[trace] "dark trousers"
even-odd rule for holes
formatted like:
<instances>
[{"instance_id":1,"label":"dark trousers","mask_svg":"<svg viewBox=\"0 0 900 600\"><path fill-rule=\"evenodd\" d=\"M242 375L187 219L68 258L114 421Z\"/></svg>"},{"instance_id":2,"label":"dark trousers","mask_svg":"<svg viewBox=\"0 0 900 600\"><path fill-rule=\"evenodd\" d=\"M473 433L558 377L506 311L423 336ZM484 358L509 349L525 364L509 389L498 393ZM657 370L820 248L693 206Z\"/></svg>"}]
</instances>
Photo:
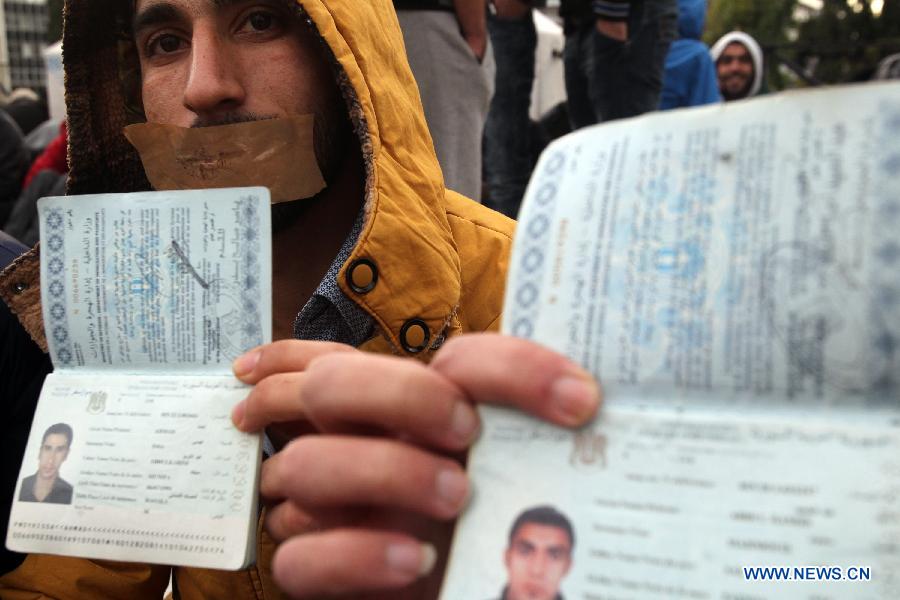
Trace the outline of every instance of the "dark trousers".
<instances>
[{"instance_id":1,"label":"dark trousers","mask_svg":"<svg viewBox=\"0 0 900 600\"><path fill-rule=\"evenodd\" d=\"M593 21L568 23L564 56L566 85L571 122L574 129L602 122L639 115L658 108L663 79L664 63L670 45L677 35L677 20L678 12L676 0L645 0L632 3L628 24L629 38L625 43L611 39L598 32Z\"/></svg>"},{"instance_id":2,"label":"dark trousers","mask_svg":"<svg viewBox=\"0 0 900 600\"><path fill-rule=\"evenodd\" d=\"M529 11L525 18L512 20L489 17L488 27L496 65L495 92L491 102L485 126L483 142L484 173L488 196L485 200L486 205L513 218L517 215L532 169L532 160L529 109L535 74L535 54L537 42L537 34L532 16Z\"/></svg>"}]
</instances>

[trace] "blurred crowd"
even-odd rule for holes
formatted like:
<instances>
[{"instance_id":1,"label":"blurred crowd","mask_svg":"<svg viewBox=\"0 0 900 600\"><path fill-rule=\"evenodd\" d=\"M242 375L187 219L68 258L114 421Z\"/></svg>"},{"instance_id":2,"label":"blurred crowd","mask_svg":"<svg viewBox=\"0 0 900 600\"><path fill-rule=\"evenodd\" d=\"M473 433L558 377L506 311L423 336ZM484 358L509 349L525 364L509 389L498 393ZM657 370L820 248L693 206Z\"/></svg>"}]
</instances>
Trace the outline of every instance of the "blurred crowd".
<instances>
[{"instance_id":1,"label":"blurred crowd","mask_svg":"<svg viewBox=\"0 0 900 600\"><path fill-rule=\"evenodd\" d=\"M483 26L478 19L484 15L485 0L395 0L407 47L447 186L515 219L537 156L551 139L579 128L654 111L695 106L756 96L763 90L764 54L756 40L742 31L727 33L709 49L702 41L707 13L707 0L560 0L559 17L566 41L561 58L564 63L566 100L535 121L528 116L535 77L535 53L538 38L532 12L545 4L542 0L487 0L487 18Z\"/></svg>"},{"instance_id":2,"label":"blurred crowd","mask_svg":"<svg viewBox=\"0 0 900 600\"><path fill-rule=\"evenodd\" d=\"M8 93L0 88L0 230L30 247L38 241L38 229L36 203L42 196L65 195L67 136L66 123L49 120L46 102L34 91L22 87Z\"/></svg>"},{"instance_id":3,"label":"blurred crowd","mask_svg":"<svg viewBox=\"0 0 900 600\"><path fill-rule=\"evenodd\" d=\"M561 0L559 14L565 37L563 54L566 100L535 122L528 116L535 77L535 55L538 38L532 13L541 3L536 0L489 0L486 14L484 0L395 0L408 51L447 186L515 218L537 157L551 139L576 129L649 112L740 99L760 93L763 53L754 39L740 31L726 35L711 50L701 41L707 13L707 0Z\"/></svg>"}]
</instances>

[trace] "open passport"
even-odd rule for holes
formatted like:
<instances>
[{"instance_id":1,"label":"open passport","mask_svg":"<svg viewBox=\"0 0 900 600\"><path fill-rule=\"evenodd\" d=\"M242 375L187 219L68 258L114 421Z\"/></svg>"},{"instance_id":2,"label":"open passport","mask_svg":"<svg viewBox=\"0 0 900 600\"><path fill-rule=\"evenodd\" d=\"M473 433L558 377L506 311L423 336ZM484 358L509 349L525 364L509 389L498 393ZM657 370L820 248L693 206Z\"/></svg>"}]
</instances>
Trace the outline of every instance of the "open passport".
<instances>
[{"instance_id":1,"label":"open passport","mask_svg":"<svg viewBox=\"0 0 900 600\"><path fill-rule=\"evenodd\" d=\"M503 332L539 342L578 361L603 383L606 398L599 418L581 431L570 432L502 408L482 408L483 433L468 462L474 495L458 526L442 595L444 600L488 600L519 584L528 598L605 599L900 599L900 83L791 92L756 100L652 115L584 130L552 143L538 163L519 218L504 307ZM524 576L510 539L512 523L535 507L565 516L574 535L563 535L556 555L542 555L539 541L520 552L534 555ZM562 564L553 574L540 560Z\"/></svg>"},{"instance_id":2,"label":"open passport","mask_svg":"<svg viewBox=\"0 0 900 600\"><path fill-rule=\"evenodd\" d=\"M234 378L229 365L244 351L271 340L271 247L269 191L263 187L196 191L119 194L43 199L39 202L43 318L54 371L45 381L34 417L10 517L6 544L13 551L239 570L255 560L260 436L238 432L230 421L230 410L249 390Z\"/></svg>"}]
</instances>

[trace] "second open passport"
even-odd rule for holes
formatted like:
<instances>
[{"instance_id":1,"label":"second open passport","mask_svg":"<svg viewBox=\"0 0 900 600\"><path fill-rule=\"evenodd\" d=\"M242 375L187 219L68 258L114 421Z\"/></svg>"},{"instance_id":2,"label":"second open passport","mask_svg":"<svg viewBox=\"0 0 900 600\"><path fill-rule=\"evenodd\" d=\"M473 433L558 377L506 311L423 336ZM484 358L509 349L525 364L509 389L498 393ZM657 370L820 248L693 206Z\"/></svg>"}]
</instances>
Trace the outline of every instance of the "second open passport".
<instances>
[{"instance_id":1,"label":"second open passport","mask_svg":"<svg viewBox=\"0 0 900 600\"><path fill-rule=\"evenodd\" d=\"M42 248L41 272L43 315L54 371L47 379L39 399L9 521L7 546L14 551L237 570L255 561L260 437L237 432L229 418L231 409L249 390L234 378L229 365L240 353L271 340L271 244L269 191L263 187L208 190L47 198L39 202Z\"/></svg>"}]
</instances>

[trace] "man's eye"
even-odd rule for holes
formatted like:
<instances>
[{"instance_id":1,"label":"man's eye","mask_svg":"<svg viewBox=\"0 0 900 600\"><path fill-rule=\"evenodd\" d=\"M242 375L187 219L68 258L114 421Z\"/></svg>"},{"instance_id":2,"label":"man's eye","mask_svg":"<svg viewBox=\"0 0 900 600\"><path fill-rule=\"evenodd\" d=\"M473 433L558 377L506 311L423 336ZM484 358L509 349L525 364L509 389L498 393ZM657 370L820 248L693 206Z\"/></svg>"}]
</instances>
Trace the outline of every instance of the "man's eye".
<instances>
[{"instance_id":1,"label":"man's eye","mask_svg":"<svg viewBox=\"0 0 900 600\"><path fill-rule=\"evenodd\" d=\"M177 36L169 34L165 34L159 36L150 42L148 46L149 52L151 55L156 54L166 54L176 52L182 48L182 42Z\"/></svg>"},{"instance_id":2,"label":"man's eye","mask_svg":"<svg viewBox=\"0 0 900 600\"><path fill-rule=\"evenodd\" d=\"M266 31L272 28L274 21L274 17L272 14L265 12L255 12L248 17L247 22L254 31Z\"/></svg>"}]
</instances>

